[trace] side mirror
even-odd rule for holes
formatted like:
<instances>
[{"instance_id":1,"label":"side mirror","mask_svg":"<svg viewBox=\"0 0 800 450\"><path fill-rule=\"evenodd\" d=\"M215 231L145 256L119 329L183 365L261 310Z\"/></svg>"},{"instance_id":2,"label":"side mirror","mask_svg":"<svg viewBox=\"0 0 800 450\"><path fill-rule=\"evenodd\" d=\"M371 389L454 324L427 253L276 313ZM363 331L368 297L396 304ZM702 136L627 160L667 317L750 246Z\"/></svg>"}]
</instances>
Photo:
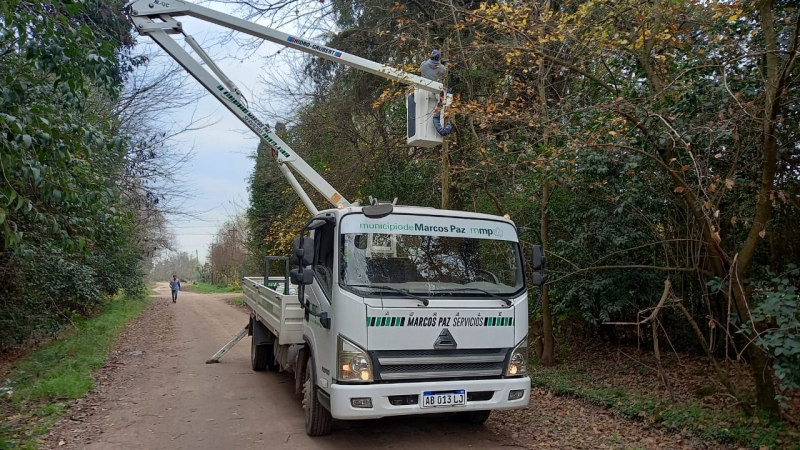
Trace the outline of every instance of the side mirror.
<instances>
[{"instance_id":1,"label":"side mirror","mask_svg":"<svg viewBox=\"0 0 800 450\"><path fill-rule=\"evenodd\" d=\"M368 245L368 241L367 236L366 234L359 234L354 237L354 244L355 248L362 250L366 249Z\"/></svg>"},{"instance_id":2,"label":"side mirror","mask_svg":"<svg viewBox=\"0 0 800 450\"><path fill-rule=\"evenodd\" d=\"M535 286L543 286L545 280L545 276L538 272L534 272L532 278L532 285Z\"/></svg>"},{"instance_id":3,"label":"side mirror","mask_svg":"<svg viewBox=\"0 0 800 450\"><path fill-rule=\"evenodd\" d=\"M532 248L532 268L536 271L540 271L544 268L545 264L545 260L546 260L543 248L541 245L534 245Z\"/></svg>"},{"instance_id":4,"label":"side mirror","mask_svg":"<svg viewBox=\"0 0 800 450\"><path fill-rule=\"evenodd\" d=\"M304 270L301 274L299 269L292 269L290 272L290 280L293 285L311 285L313 281L313 276L314 272L311 270Z\"/></svg>"},{"instance_id":5,"label":"side mirror","mask_svg":"<svg viewBox=\"0 0 800 450\"><path fill-rule=\"evenodd\" d=\"M312 265L314 252L313 253L314 243L313 238L307 237L299 237L294 239L294 250L292 259L292 263L300 265L304 267Z\"/></svg>"}]
</instances>

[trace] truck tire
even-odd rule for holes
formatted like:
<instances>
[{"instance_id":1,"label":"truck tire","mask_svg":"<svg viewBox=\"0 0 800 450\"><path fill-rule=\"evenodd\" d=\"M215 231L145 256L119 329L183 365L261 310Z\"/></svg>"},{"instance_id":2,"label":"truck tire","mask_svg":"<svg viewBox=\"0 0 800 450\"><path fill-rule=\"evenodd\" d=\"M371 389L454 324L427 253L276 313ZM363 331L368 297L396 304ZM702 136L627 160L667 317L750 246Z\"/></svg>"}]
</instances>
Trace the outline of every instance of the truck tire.
<instances>
[{"instance_id":1,"label":"truck tire","mask_svg":"<svg viewBox=\"0 0 800 450\"><path fill-rule=\"evenodd\" d=\"M253 371L263 371L267 369L269 361L274 359L271 344L261 345L255 345L255 337L251 341L251 363Z\"/></svg>"},{"instance_id":2,"label":"truck tire","mask_svg":"<svg viewBox=\"0 0 800 450\"><path fill-rule=\"evenodd\" d=\"M456 420L463 423L475 425L480 425L487 421L491 413L490 409L485 411L472 411L462 412L456 413Z\"/></svg>"},{"instance_id":3,"label":"truck tire","mask_svg":"<svg viewBox=\"0 0 800 450\"><path fill-rule=\"evenodd\" d=\"M309 356L305 369L305 373L303 391L303 406L305 418L305 426L307 435L312 436L322 436L330 433L332 418L331 414L319 401L317 395L317 388L314 381L315 368L314 364L313 357Z\"/></svg>"}]
</instances>

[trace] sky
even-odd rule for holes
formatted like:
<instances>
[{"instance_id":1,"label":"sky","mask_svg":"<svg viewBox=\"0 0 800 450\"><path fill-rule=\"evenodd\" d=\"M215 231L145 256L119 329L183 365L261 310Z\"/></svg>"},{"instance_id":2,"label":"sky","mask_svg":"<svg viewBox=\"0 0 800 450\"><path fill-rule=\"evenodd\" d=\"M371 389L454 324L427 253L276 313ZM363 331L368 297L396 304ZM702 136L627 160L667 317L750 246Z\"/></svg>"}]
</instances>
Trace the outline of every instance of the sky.
<instances>
[{"instance_id":1,"label":"sky","mask_svg":"<svg viewBox=\"0 0 800 450\"><path fill-rule=\"evenodd\" d=\"M198 104L174 112L165 119L179 125L192 116L209 116L214 125L181 134L173 142L180 150L193 152L191 160L183 167L180 176L191 195L181 204L181 211L190 213L189 217L182 215L170 216L171 230L176 237L178 250L197 255L201 263L205 260L209 246L217 229L227 220L246 209L248 204L247 179L254 167L254 160L248 156L253 155L258 144L258 138L214 97L202 89L203 95ZM220 27L192 18L180 17L185 33L195 38L223 71L242 91L247 99L252 99L264 94L259 86L259 76L263 71L264 58L284 47L267 42L254 53L241 60L231 57L242 54L235 41L223 46L216 43L225 30ZM197 88L201 86L191 77L185 82L193 84L186 89ZM209 7L227 13L225 5L215 4ZM143 35L137 40L146 45L153 41ZM302 53L290 49L301 59Z\"/></svg>"}]
</instances>

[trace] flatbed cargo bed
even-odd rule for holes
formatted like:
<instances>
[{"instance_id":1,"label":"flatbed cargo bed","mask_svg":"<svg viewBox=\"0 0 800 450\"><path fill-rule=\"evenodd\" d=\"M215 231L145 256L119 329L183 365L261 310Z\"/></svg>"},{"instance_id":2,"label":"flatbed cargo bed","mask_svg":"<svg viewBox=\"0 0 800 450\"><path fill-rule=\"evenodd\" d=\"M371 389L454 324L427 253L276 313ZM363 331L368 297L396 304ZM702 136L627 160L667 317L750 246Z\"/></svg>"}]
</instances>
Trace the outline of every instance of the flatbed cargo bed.
<instances>
[{"instance_id":1,"label":"flatbed cargo bed","mask_svg":"<svg viewBox=\"0 0 800 450\"><path fill-rule=\"evenodd\" d=\"M243 282L244 302L254 313L259 321L265 325L277 338L280 345L303 344L303 328L304 312L299 302L294 286L289 285L289 293L284 293L286 279L282 277L270 277L265 285L263 277L244 277Z\"/></svg>"}]
</instances>

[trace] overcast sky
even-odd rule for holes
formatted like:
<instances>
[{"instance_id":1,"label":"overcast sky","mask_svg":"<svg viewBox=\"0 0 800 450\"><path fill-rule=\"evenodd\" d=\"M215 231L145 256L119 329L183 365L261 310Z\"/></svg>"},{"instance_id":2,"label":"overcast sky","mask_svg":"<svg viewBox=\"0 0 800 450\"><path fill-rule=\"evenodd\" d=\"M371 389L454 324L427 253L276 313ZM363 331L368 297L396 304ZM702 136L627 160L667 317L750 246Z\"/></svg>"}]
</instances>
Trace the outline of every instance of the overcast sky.
<instances>
[{"instance_id":1,"label":"overcast sky","mask_svg":"<svg viewBox=\"0 0 800 450\"><path fill-rule=\"evenodd\" d=\"M253 170L254 160L247 156L253 154L258 144L258 138L215 98L203 90L204 94L195 111L194 106L171 114L167 119L179 124L185 123L189 116L210 116L215 123L209 127L185 133L176 138L176 143L181 149L193 151L194 156L183 169L180 177L186 181L185 188L193 194L183 205L182 209L193 214L195 218L188 219L182 216L169 217L180 251L198 255L200 262L204 261L216 230L228 219L237 213L244 211L249 203L246 180ZM263 86L259 87L259 74L263 72L263 59L283 47L267 42L254 53L242 60L233 56L242 56L242 51L234 41L223 46L216 43L225 31L220 27L188 17L182 17L184 32L194 37L214 59L223 71L242 91L247 99L253 99L263 95ZM213 4L211 8L225 12L225 5ZM190 78L185 82L193 84L186 89L200 86L195 80ZM148 43L149 38L140 35L139 42ZM302 53L290 49L299 58L303 57ZM285 28L280 31L291 32Z\"/></svg>"}]
</instances>

